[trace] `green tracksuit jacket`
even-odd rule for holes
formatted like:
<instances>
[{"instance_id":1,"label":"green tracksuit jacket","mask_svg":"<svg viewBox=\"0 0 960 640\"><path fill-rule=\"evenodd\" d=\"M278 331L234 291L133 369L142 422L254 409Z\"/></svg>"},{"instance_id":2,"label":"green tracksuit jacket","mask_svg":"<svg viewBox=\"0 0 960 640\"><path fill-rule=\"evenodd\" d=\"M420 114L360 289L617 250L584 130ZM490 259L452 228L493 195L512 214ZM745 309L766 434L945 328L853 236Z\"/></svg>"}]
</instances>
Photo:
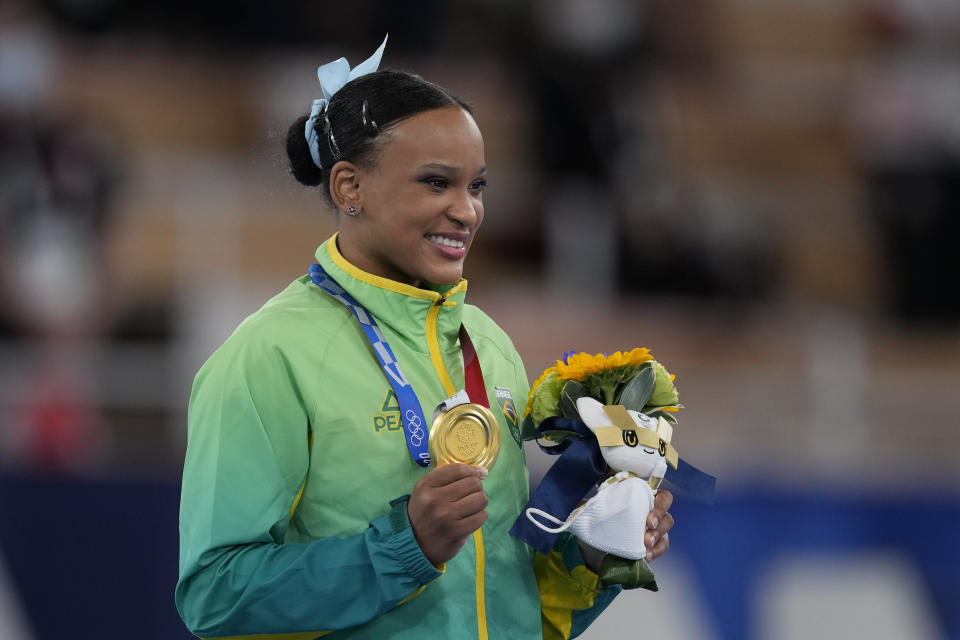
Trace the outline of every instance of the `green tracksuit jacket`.
<instances>
[{"instance_id":1,"label":"green tracksuit jacket","mask_svg":"<svg viewBox=\"0 0 960 640\"><path fill-rule=\"evenodd\" d=\"M564 638L578 634L615 597L617 589L597 592L595 575L585 568L574 538L564 537L549 557L541 556L507 533L528 497L528 479L517 423L529 391L523 365L508 337L480 310L464 303L466 280L434 292L391 281L360 271L338 254L335 235L317 250L317 258L326 271L374 316L429 417L434 407L464 385L464 371L457 335L462 322L476 346L492 409L502 428L501 456L483 484L489 499L488 521L441 571L424 558L407 520L407 498L417 479L427 472L412 461L406 448L396 398L354 315L303 276L245 320L198 372L189 404L189 424L180 513L180 576L176 590L176 605L189 629L202 638L244 637L307 640L319 637L362 639L405 638Z\"/></svg>"}]
</instances>

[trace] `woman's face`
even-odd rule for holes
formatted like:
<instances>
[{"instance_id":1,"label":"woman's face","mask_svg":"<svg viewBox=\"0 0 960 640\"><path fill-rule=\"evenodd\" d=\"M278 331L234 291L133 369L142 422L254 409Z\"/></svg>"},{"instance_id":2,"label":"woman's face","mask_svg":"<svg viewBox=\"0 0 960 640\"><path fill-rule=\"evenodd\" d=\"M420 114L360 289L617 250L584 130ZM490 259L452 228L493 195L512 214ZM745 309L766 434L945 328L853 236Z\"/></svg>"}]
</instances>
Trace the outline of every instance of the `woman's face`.
<instances>
[{"instance_id":1,"label":"woman's face","mask_svg":"<svg viewBox=\"0 0 960 640\"><path fill-rule=\"evenodd\" d=\"M486 181L483 138L472 116L458 106L452 106L423 112L401 121L383 134L375 166L357 169L356 200L360 213L354 217L341 215L340 250L346 259L367 272L415 286L453 284L462 276L464 260L483 218L482 194Z\"/></svg>"}]
</instances>

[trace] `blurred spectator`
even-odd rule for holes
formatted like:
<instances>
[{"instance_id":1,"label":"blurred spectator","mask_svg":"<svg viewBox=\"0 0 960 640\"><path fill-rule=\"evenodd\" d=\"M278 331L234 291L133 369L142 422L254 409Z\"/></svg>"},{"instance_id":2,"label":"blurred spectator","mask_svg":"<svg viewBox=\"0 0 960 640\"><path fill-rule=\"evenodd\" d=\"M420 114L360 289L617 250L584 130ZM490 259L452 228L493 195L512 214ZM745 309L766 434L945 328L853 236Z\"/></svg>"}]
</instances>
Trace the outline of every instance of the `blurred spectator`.
<instances>
[{"instance_id":1,"label":"blurred spectator","mask_svg":"<svg viewBox=\"0 0 960 640\"><path fill-rule=\"evenodd\" d=\"M557 292L576 291L609 295L617 285L617 272L619 211L614 195L613 168L618 160L624 138L616 120L617 81L624 70L637 62L635 47L642 38L642 4L620 0L589 2L583 0L565 0L561 2L535 2L531 4L528 35L534 40L521 43L526 52L514 57L529 64L527 71L535 105L532 132L541 180L544 258L549 287ZM571 255L590 254L591 260L571 260Z\"/></svg>"},{"instance_id":2,"label":"blurred spectator","mask_svg":"<svg viewBox=\"0 0 960 640\"><path fill-rule=\"evenodd\" d=\"M81 465L98 456L100 433L95 400L90 385L91 351L105 323L103 233L107 218L111 179L110 154L101 133L74 114L69 117L50 114L44 98L55 77L56 53L40 31L8 16L0 43L0 221L0 324L5 337L19 339L26 347L21 352L12 417L4 422L7 457L22 463L57 468Z\"/></svg>"},{"instance_id":3,"label":"blurred spectator","mask_svg":"<svg viewBox=\"0 0 960 640\"><path fill-rule=\"evenodd\" d=\"M960 254L955 249L960 232L960 93L960 4L946 0L912 3L901 0L877 0L864 4L863 20L876 52L858 89L854 107L854 129L859 135L868 186L869 204L885 254L886 295L890 310L904 320L955 326L960 317L960 295L943 283L946 275L960 273Z\"/></svg>"}]
</instances>

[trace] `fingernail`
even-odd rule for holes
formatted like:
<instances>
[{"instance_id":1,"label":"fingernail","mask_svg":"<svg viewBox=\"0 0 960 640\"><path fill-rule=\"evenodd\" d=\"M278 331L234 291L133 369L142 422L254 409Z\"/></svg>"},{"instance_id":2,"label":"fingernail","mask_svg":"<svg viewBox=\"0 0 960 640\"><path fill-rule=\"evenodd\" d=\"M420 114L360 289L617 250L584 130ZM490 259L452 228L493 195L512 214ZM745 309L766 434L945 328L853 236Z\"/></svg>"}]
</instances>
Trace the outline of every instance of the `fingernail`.
<instances>
[{"instance_id":1,"label":"fingernail","mask_svg":"<svg viewBox=\"0 0 960 640\"><path fill-rule=\"evenodd\" d=\"M482 467L479 467L480 471L480 478L484 478L488 476L489 470L485 467L480 466Z\"/></svg>"},{"instance_id":2,"label":"fingernail","mask_svg":"<svg viewBox=\"0 0 960 640\"><path fill-rule=\"evenodd\" d=\"M657 528L659 524L659 518L655 516L654 516L651 521L652 527L650 528Z\"/></svg>"},{"instance_id":3,"label":"fingernail","mask_svg":"<svg viewBox=\"0 0 960 640\"><path fill-rule=\"evenodd\" d=\"M648 541L647 545L653 547L656 543L656 538L655 534L650 534L646 536Z\"/></svg>"}]
</instances>

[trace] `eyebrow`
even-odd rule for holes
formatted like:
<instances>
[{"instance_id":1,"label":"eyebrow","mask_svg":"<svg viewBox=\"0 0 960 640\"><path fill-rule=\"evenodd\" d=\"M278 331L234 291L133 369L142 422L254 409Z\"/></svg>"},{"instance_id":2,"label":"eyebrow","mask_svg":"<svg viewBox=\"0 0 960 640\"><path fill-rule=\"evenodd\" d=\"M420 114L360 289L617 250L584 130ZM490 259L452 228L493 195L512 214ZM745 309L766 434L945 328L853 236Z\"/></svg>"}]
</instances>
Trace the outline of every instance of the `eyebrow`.
<instances>
[{"instance_id":1,"label":"eyebrow","mask_svg":"<svg viewBox=\"0 0 960 640\"><path fill-rule=\"evenodd\" d=\"M420 166L417 170L437 170L447 172L454 175L460 175L462 172L462 168L438 162L433 162ZM483 165L477 173L477 175L485 175L487 172L487 167Z\"/></svg>"}]
</instances>

